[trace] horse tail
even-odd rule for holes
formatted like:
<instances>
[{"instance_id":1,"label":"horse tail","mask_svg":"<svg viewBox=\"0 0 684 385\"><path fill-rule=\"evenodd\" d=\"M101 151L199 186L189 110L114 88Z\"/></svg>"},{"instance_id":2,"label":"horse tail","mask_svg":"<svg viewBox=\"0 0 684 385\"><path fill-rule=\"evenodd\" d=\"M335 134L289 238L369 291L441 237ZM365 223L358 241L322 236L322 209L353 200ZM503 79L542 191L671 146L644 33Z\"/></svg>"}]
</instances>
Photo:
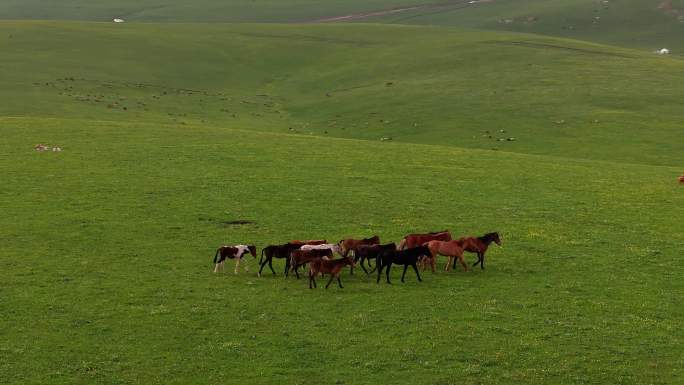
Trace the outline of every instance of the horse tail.
<instances>
[{"instance_id":1,"label":"horse tail","mask_svg":"<svg viewBox=\"0 0 684 385\"><path fill-rule=\"evenodd\" d=\"M215 256L213 260L213 263L217 263L218 258L220 250L222 249L220 248L218 249L217 250Z\"/></svg>"},{"instance_id":2,"label":"horse tail","mask_svg":"<svg viewBox=\"0 0 684 385\"><path fill-rule=\"evenodd\" d=\"M263 260L264 256L264 252L266 248L263 248L261 252L260 261L259 259L259 264L261 264Z\"/></svg>"}]
</instances>

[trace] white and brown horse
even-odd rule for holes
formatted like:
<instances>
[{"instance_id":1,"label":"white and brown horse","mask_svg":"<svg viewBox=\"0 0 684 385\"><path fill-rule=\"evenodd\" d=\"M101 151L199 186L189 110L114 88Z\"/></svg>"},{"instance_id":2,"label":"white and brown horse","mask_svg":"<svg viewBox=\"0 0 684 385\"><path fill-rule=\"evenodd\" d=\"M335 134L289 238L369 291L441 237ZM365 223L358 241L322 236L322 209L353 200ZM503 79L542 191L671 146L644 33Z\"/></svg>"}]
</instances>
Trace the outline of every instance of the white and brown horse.
<instances>
[{"instance_id":1,"label":"white and brown horse","mask_svg":"<svg viewBox=\"0 0 684 385\"><path fill-rule=\"evenodd\" d=\"M256 247L252 245L238 245L232 246L224 245L217 249L214 259L215 268L213 273L217 273L220 269L224 269L224 264L226 259L235 259L236 261L234 272L236 275L238 272L239 266L242 259L246 254L251 254L256 259ZM245 264L245 271L248 271L248 268Z\"/></svg>"}]
</instances>

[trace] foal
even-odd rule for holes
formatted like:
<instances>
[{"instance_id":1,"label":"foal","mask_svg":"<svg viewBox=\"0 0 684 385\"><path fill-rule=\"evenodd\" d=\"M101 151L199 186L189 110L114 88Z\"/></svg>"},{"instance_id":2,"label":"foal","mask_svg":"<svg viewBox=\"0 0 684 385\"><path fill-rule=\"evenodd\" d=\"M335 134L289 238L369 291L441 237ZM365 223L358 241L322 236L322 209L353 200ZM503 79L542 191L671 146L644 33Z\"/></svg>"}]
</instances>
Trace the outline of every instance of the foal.
<instances>
[{"instance_id":1,"label":"foal","mask_svg":"<svg viewBox=\"0 0 684 385\"><path fill-rule=\"evenodd\" d=\"M327 248L325 249L303 250L296 250L291 253L290 258L289 270L294 271L296 275L297 279L299 279L298 270L299 267L315 260L325 258L332 259L333 255L332 250ZM286 277L290 274L286 271Z\"/></svg>"},{"instance_id":2,"label":"foal","mask_svg":"<svg viewBox=\"0 0 684 385\"><path fill-rule=\"evenodd\" d=\"M386 275L387 283L391 284L389 276L392 264L404 265L401 281L403 284L406 271L409 265L412 266L417 276L418 280L422 282L417 266L418 261L423 257L427 257L431 256L430 250L425 246L421 246L403 250L383 250L376 259L376 266L378 266L378 270L377 283L379 283L383 268L386 269Z\"/></svg>"},{"instance_id":3,"label":"foal","mask_svg":"<svg viewBox=\"0 0 684 385\"><path fill-rule=\"evenodd\" d=\"M493 242L500 246L501 246L501 241L498 232L492 232L480 237L468 237L458 239L463 242L463 249L466 251L477 254L479 260L472 265L474 267L479 263L482 269L484 269L484 257L489 245ZM454 266L455 268L455 261Z\"/></svg>"},{"instance_id":4,"label":"foal","mask_svg":"<svg viewBox=\"0 0 684 385\"><path fill-rule=\"evenodd\" d=\"M256 259L256 247L253 245L243 245L229 246L225 245L218 248L215 255L214 260L215 266L214 273L218 272L219 268L224 269L224 264L226 259L236 259L236 263L234 273L237 274L238 272L239 266L243 256L248 253L252 255ZM248 268L245 264L245 271L248 271Z\"/></svg>"},{"instance_id":5,"label":"foal","mask_svg":"<svg viewBox=\"0 0 684 385\"><path fill-rule=\"evenodd\" d=\"M348 265L353 267L355 265L355 261L350 257L345 257L335 260L317 259L309 263L309 288L311 289L317 287L315 278L317 274L330 274L330 278L325 287L327 290L333 279L337 279L338 284L340 288L343 288L340 278L341 269Z\"/></svg>"}]
</instances>

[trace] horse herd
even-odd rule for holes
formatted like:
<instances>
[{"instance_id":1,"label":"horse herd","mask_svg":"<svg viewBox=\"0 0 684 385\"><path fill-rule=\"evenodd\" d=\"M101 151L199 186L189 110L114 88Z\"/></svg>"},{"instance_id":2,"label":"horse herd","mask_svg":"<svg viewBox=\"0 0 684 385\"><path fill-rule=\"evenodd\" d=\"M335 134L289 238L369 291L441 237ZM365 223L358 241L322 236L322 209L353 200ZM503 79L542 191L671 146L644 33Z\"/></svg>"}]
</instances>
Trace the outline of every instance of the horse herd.
<instances>
[{"instance_id":1,"label":"horse herd","mask_svg":"<svg viewBox=\"0 0 684 385\"><path fill-rule=\"evenodd\" d=\"M479 237L462 237L453 241L449 230L421 234L410 234L404 237L398 245L394 243L381 244L378 235L364 239L344 239L335 244L329 243L325 240L294 240L281 245L272 245L262 248L259 263L260 267L258 274L259 278L266 264L276 274L272 265L273 259L285 259L285 277L293 272L299 278L299 268L308 265L309 288L316 288L316 277L325 274L331 275L326 287L327 289L335 278L342 289L340 277L342 269L347 266L351 266L351 275L357 262L367 275L377 270L378 284L384 269L387 282L390 283L390 270L392 265L403 265L402 283L409 265L413 268L417 276L418 281L422 281L418 268L419 265L423 271L430 265L432 272L436 272L436 260L438 255L449 257L444 269L448 272L458 261L466 272L468 267L464 259L464 252L477 254L477 260L472 266L480 265L484 270L485 253L492 242L500 246L501 242L498 232L488 233ZM238 273L241 260L245 255L250 254L256 259L257 249L252 245L219 246L214 257L214 273L224 268L226 259L236 259L234 273ZM333 259L335 254L339 255L343 258ZM372 260L375 266L370 270Z\"/></svg>"}]
</instances>

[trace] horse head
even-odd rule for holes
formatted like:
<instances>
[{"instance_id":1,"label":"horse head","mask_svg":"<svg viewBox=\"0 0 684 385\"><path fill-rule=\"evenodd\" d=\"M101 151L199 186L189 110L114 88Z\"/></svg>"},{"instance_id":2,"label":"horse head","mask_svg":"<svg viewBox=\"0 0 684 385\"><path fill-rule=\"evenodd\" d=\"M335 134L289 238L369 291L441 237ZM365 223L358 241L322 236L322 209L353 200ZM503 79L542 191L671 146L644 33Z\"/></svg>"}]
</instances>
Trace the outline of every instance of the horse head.
<instances>
[{"instance_id":1,"label":"horse head","mask_svg":"<svg viewBox=\"0 0 684 385\"><path fill-rule=\"evenodd\" d=\"M501 242L500 237L498 232L494 232L489 234L489 239L490 239L495 242L498 246L501 246Z\"/></svg>"},{"instance_id":2,"label":"horse head","mask_svg":"<svg viewBox=\"0 0 684 385\"><path fill-rule=\"evenodd\" d=\"M254 257L252 258L256 258L256 246L252 245L247 246L247 248L249 251L249 253Z\"/></svg>"}]
</instances>

